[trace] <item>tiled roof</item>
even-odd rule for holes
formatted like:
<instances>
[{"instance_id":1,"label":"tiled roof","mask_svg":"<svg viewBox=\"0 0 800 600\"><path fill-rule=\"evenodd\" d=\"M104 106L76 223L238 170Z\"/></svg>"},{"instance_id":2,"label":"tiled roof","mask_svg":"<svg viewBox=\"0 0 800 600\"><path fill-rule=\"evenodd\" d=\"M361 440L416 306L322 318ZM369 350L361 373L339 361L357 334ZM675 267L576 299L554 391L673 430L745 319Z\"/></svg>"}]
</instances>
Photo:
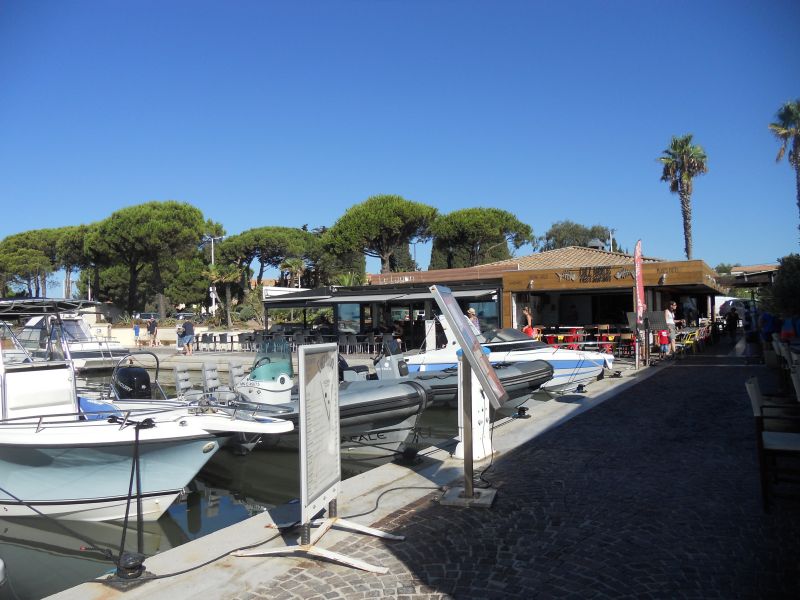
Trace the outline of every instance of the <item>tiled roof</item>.
<instances>
[{"instance_id":1,"label":"tiled roof","mask_svg":"<svg viewBox=\"0 0 800 600\"><path fill-rule=\"evenodd\" d=\"M779 264L760 264L756 265L740 266L735 266L731 268L731 274L744 273L765 272L770 271L774 271L779 268Z\"/></svg>"},{"instance_id":2,"label":"tiled roof","mask_svg":"<svg viewBox=\"0 0 800 600\"><path fill-rule=\"evenodd\" d=\"M570 246L562 248L510 259L493 263L483 266L505 266L512 267L516 265L519 270L529 270L563 268L574 268L598 266L606 266L629 265L633 262L633 256L625 253L611 252L585 247ZM644 257L642 261L647 263L663 262L662 259Z\"/></svg>"}]
</instances>

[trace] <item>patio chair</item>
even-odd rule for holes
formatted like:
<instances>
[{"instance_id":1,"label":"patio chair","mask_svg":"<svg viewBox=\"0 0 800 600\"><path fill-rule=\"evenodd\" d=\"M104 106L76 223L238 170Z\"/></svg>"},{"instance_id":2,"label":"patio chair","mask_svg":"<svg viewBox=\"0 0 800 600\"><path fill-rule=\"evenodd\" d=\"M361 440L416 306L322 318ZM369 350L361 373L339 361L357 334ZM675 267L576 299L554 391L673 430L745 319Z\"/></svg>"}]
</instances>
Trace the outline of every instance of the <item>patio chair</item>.
<instances>
[{"instance_id":1,"label":"patio chair","mask_svg":"<svg viewBox=\"0 0 800 600\"><path fill-rule=\"evenodd\" d=\"M202 333L199 337L199 351L210 351L212 347L214 341L213 339L213 335L209 333Z\"/></svg>"},{"instance_id":2,"label":"patio chair","mask_svg":"<svg viewBox=\"0 0 800 600\"><path fill-rule=\"evenodd\" d=\"M227 351L229 347L230 342L228 333L220 333L218 337L219 346L221 351Z\"/></svg>"},{"instance_id":3,"label":"patio chair","mask_svg":"<svg viewBox=\"0 0 800 600\"><path fill-rule=\"evenodd\" d=\"M633 357L634 353L634 334L629 332L626 332L618 334L617 339L616 349L619 356Z\"/></svg>"},{"instance_id":4,"label":"patio chair","mask_svg":"<svg viewBox=\"0 0 800 600\"><path fill-rule=\"evenodd\" d=\"M241 351L251 351L252 347L253 334L249 333L239 333L237 342Z\"/></svg>"},{"instance_id":5,"label":"patio chair","mask_svg":"<svg viewBox=\"0 0 800 600\"><path fill-rule=\"evenodd\" d=\"M768 406L764 404L757 378L751 377L745 384L750 399L756 426L756 436L763 510L769 511L771 494L774 495L772 488L781 483L788 483L793 484L796 492L799 488L800 480L798 466L784 463L800 460L800 433L793 431L780 431L768 430L765 425L767 422L776 421L790 422L796 420L787 415L776 417L765 417L765 410Z\"/></svg>"},{"instance_id":6,"label":"patio chair","mask_svg":"<svg viewBox=\"0 0 800 600\"><path fill-rule=\"evenodd\" d=\"M373 332L370 332L365 335L363 343L366 352L370 354L376 352L376 346L377 344L375 336Z\"/></svg>"},{"instance_id":7,"label":"patio chair","mask_svg":"<svg viewBox=\"0 0 800 600\"><path fill-rule=\"evenodd\" d=\"M299 346L307 344L305 334L301 331L294 331L292 338L292 350L296 350Z\"/></svg>"},{"instance_id":8,"label":"patio chair","mask_svg":"<svg viewBox=\"0 0 800 600\"><path fill-rule=\"evenodd\" d=\"M361 350L361 345L358 340L356 334L347 334L347 344L349 347L351 353L359 353Z\"/></svg>"},{"instance_id":9,"label":"patio chair","mask_svg":"<svg viewBox=\"0 0 800 600\"><path fill-rule=\"evenodd\" d=\"M341 353L348 353L348 338L347 334L341 333L338 336L338 351Z\"/></svg>"}]
</instances>

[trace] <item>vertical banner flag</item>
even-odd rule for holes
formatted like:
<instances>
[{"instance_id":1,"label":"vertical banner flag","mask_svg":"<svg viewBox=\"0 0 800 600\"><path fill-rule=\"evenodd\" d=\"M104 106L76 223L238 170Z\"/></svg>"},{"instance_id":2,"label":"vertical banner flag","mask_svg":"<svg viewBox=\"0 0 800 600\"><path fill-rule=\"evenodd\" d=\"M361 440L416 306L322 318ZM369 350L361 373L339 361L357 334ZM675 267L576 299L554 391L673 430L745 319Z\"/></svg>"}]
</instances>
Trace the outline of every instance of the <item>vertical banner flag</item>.
<instances>
[{"instance_id":1,"label":"vertical banner flag","mask_svg":"<svg viewBox=\"0 0 800 600\"><path fill-rule=\"evenodd\" d=\"M643 323L643 315L646 308L644 294L644 287L642 269L642 260L641 239L636 242L634 257L634 268L635 290L635 308L637 325L641 327Z\"/></svg>"}]
</instances>

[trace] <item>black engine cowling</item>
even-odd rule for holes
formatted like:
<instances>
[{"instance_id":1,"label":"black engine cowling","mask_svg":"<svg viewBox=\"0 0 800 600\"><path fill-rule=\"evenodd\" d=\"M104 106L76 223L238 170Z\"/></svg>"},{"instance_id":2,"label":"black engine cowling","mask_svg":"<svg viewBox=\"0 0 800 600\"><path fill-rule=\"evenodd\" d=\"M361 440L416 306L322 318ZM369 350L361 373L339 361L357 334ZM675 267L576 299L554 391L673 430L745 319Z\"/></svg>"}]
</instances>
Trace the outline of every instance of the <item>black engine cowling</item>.
<instances>
[{"instance_id":1,"label":"black engine cowling","mask_svg":"<svg viewBox=\"0 0 800 600\"><path fill-rule=\"evenodd\" d=\"M117 396L121 399L152 399L151 380L147 370L141 367L131 366L118 368L113 384Z\"/></svg>"}]
</instances>

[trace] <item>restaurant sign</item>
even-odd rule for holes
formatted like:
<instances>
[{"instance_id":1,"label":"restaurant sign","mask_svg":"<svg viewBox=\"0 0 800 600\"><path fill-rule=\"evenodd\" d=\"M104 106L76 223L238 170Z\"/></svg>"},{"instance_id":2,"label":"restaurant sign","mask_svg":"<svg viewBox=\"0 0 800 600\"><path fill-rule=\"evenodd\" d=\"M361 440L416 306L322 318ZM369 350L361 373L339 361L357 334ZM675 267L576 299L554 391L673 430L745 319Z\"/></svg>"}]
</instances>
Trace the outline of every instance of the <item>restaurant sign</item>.
<instances>
[{"instance_id":1,"label":"restaurant sign","mask_svg":"<svg viewBox=\"0 0 800 600\"><path fill-rule=\"evenodd\" d=\"M594 267L583 267L576 269L559 271L555 273L559 281L568 281L582 283L607 283L612 281L612 267L608 266L598 266ZM618 271L613 274L613 278L618 279L624 278L628 274L633 275L628 269Z\"/></svg>"}]
</instances>

